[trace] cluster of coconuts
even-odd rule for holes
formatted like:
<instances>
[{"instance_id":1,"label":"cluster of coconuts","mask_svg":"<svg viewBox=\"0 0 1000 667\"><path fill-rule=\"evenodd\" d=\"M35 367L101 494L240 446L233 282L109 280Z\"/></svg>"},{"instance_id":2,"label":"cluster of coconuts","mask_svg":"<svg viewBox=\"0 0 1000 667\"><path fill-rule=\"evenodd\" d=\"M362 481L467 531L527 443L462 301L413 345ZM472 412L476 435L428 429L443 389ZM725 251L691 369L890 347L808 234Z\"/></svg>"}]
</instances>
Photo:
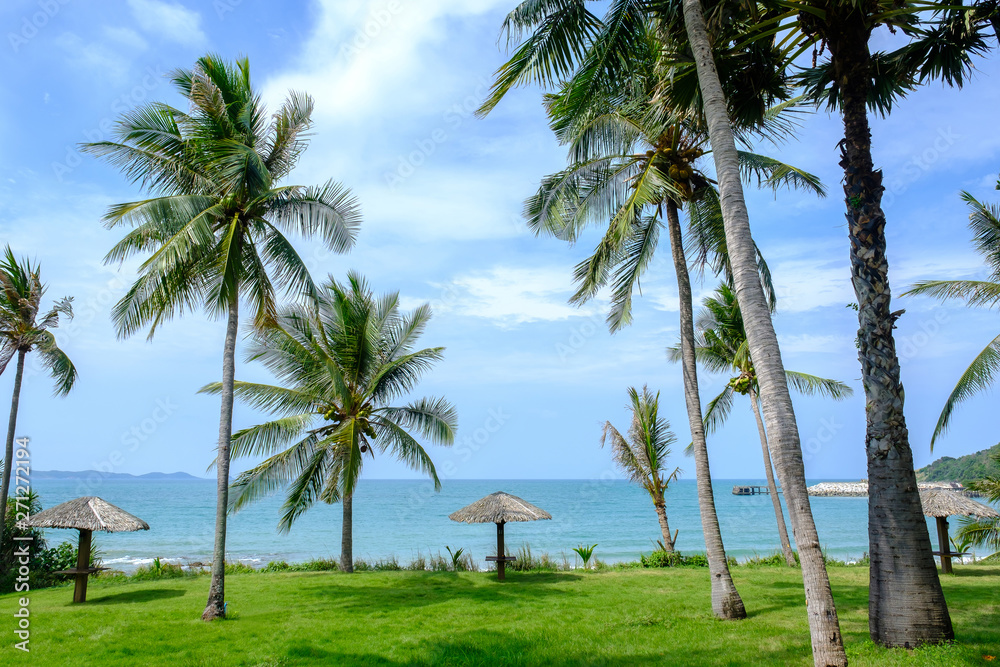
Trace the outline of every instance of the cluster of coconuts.
<instances>
[{"instance_id":1,"label":"cluster of coconuts","mask_svg":"<svg viewBox=\"0 0 1000 667\"><path fill-rule=\"evenodd\" d=\"M335 406L333 406L325 410L321 409L317 410L317 414L322 415L325 420L337 422L341 422L345 420L347 415ZM377 438L377 433L366 418L370 415L370 409L365 409L359 414L362 432L364 435L372 439ZM370 450L367 444L362 444L359 450L364 453Z\"/></svg>"},{"instance_id":2,"label":"cluster of coconuts","mask_svg":"<svg viewBox=\"0 0 1000 667\"><path fill-rule=\"evenodd\" d=\"M753 380L753 376L742 374L739 376L731 379L728 384L733 390L742 395L748 394L751 388Z\"/></svg>"}]
</instances>

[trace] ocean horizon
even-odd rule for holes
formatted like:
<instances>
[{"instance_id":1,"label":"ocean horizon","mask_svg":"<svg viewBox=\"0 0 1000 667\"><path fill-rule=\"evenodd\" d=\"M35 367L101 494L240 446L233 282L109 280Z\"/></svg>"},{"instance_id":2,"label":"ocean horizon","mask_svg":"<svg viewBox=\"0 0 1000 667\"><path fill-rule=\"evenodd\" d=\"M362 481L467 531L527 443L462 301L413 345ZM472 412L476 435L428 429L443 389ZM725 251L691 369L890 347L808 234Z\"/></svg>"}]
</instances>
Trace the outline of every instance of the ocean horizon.
<instances>
[{"instance_id":1,"label":"ocean horizon","mask_svg":"<svg viewBox=\"0 0 1000 667\"><path fill-rule=\"evenodd\" d=\"M552 520L509 524L505 533L509 551L528 545L532 552L575 563L574 546L596 544L595 557L607 562L635 561L654 550L661 535L651 500L641 487L623 480L446 480L438 493L427 480L362 479L354 500L354 556L370 561L395 558L404 566L419 556L428 557L462 548L483 569L486 556L495 552L495 526L459 524L448 519L448 514L497 490L515 494L551 513ZM211 562L216 502L214 479L163 480L135 478L99 481L39 479L31 483L45 508L85 495L96 495L147 521L150 531L93 535L105 566L129 572L156 559L185 565ZM227 559L260 568L271 561L300 562L317 558L337 558L340 552L341 506L319 503L301 516L287 534L277 529L283 497L279 494L264 499L228 518ZM734 485L765 485L764 479L713 479L713 489L727 555L741 560L781 550L771 501L768 495L736 496L731 493ZM867 551L867 498L811 497L811 503L821 544L829 557L847 561L860 559ZM665 498L671 530L678 531L677 547L683 554L705 551L694 479L672 482ZM50 546L76 539L75 531L51 529L44 531ZM840 479L812 479L810 485L823 481L849 481Z\"/></svg>"}]
</instances>

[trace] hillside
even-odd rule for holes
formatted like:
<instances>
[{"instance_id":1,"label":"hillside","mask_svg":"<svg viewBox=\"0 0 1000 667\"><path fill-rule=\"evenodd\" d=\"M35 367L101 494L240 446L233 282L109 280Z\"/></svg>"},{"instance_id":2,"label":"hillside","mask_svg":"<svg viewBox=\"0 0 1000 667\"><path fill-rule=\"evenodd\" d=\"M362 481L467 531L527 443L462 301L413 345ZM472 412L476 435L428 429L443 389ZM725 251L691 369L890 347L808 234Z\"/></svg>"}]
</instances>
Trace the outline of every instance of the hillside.
<instances>
[{"instance_id":1,"label":"hillside","mask_svg":"<svg viewBox=\"0 0 1000 667\"><path fill-rule=\"evenodd\" d=\"M989 474L994 474L998 473L997 466L991 457L1000 456L1000 443L992 447L975 453L956 458L950 457L943 457L916 471L918 481L922 482L941 481L957 481L967 485L969 482L980 479Z\"/></svg>"},{"instance_id":2,"label":"hillside","mask_svg":"<svg viewBox=\"0 0 1000 667\"><path fill-rule=\"evenodd\" d=\"M168 473L154 472L138 475L123 473L116 473L100 472L92 470L80 471L31 471L31 478L37 480L86 480L91 478L100 479L125 480L198 480L202 479L183 472Z\"/></svg>"}]
</instances>

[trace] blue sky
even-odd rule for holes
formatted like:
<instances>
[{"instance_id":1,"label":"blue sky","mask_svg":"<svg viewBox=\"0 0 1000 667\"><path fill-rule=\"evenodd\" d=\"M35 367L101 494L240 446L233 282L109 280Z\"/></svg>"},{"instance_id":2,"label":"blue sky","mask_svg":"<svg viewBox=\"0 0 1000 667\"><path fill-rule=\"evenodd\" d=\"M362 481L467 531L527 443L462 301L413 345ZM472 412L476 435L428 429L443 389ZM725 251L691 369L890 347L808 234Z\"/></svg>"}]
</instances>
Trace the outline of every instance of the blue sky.
<instances>
[{"instance_id":1,"label":"blue sky","mask_svg":"<svg viewBox=\"0 0 1000 667\"><path fill-rule=\"evenodd\" d=\"M364 221L356 249L347 256L330 255L314 244L296 243L317 277L360 269L380 291L399 290L407 307L430 301L436 314L422 342L447 348L445 361L422 382L419 394L448 396L459 409L460 429L455 449L431 448L443 478L594 478L616 474L598 439L604 419L627 428L626 387L645 384L661 392L661 409L679 435L674 460L693 478L693 462L680 454L688 436L679 369L666 361L664 348L677 340L676 288L666 246L644 283L632 327L612 337L603 325L604 299L580 309L568 305L572 268L597 241L592 233L574 246L529 234L519 211L542 177L563 167L566 157L547 129L537 89L518 90L484 121L472 116L504 54L496 36L510 0L315 2L109 0L100 6L69 0L7 0L2 7L0 157L0 241L41 263L50 299L75 296L76 319L56 334L81 371L79 385L67 399L52 399L50 382L30 363L22 397L18 434L31 436L35 469L102 469L133 473L180 470L203 476L214 451L219 399L195 394L199 387L220 377L223 324L193 313L164 327L154 339L116 340L108 312L133 278L136 262L106 267L101 258L120 236L99 223L107 206L141 196L113 169L77 152L77 143L103 138L120 111L154 100L181 103L162 75L209 52L250 58L255 83L273 110L289 89L308 91L316 100L314 137L291 181L307 185L335 178L352 187L363 205ZM822 111L805 118L799 141L766 150L821 176L831 193L826 200L799 193L749 193L753 231L774 273L781 301L775 321L787 367L843 380L856 390L845 403L798 397L796 408L809 477L864 478L864 402L854 341L857 325L851 287L837 151L840 120ZM971 247L961 189L992 201L1000 160L1000 135L996 134L1000 65L980 60L974 82L961 92L930 86L910 95L889 120L875 121L873 149L886 178L890 276L895 295L917 279L982 277L986 272ZM931 454L928 441L942 404L961 371L998 331L996 315L913 298L893 301L906 311L896 330L906 394L906 414L917 465L978 450L998 442L987 395L958 411L954 426ZM760 453L749 405L738 405L727 427L709 440L713 473L719 478L762 477ZM393 461L366 462L366 477L412 477ZM701 375L704 401L722 390L724 378ZM237 405L236 427L255 424L265 416ZM266 382L262 369L241 363L237 378ZM0 378L0 397L10 396L13 371ZM709 276L695 291L703 297L716 286Z\"/></svg>"}]
</instances>

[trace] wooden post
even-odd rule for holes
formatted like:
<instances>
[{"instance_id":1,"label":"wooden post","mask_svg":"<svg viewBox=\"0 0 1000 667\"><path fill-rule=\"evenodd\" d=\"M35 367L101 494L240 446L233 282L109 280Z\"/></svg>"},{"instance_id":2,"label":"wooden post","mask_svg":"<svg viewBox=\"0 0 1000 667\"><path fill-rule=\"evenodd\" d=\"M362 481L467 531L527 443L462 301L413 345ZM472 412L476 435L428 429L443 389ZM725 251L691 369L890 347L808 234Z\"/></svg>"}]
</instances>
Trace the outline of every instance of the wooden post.
<instances>
[{"instance_id":1,"label":"wooden post","mask_svg":"<svg viewBox=\"0 0 1000 667\"><path fill-rule=\"evenodd\" d=\"M939 547L941 562L941 570L942 574L948 574L952 573L952 566L950 552L950 544L948 536L948 523L946 517L937 517L936 519L939 543Z\"/></svg>"},{"instance_id":2,"label":"wooden post","mask_svg":"<svg viewBox=\"0 0 1000 667\"><path fill-rule=\"evenodd\" d=\"M504 534L504 522L497 522L497 559L498 581L502 582L505 581L505 567Z\"/></svg>"},{"instance_id":3,"label":"wooden post","mask_svg":"<svg viewBox=\"0 0 1000 667\"><path fill-rule=\"evenodd\" d=\"M86 594L88 581L92 531L83 529L80 529L80 534L78 552L77 571L75 579L75 585L73 603L82 603L86 601Z\"/></svg>"}]
</instances>

